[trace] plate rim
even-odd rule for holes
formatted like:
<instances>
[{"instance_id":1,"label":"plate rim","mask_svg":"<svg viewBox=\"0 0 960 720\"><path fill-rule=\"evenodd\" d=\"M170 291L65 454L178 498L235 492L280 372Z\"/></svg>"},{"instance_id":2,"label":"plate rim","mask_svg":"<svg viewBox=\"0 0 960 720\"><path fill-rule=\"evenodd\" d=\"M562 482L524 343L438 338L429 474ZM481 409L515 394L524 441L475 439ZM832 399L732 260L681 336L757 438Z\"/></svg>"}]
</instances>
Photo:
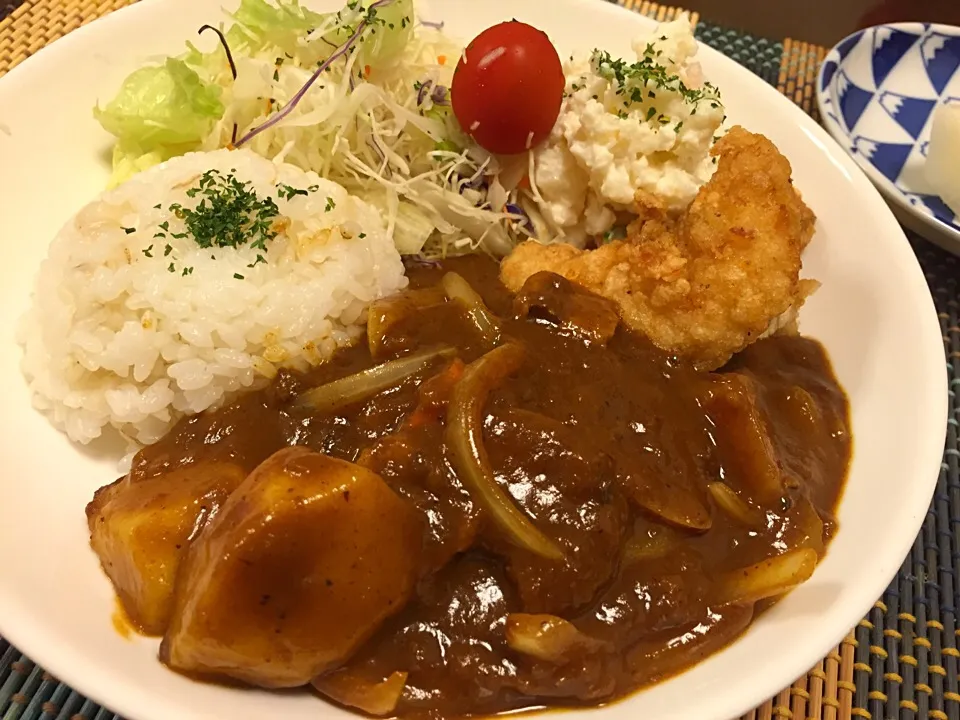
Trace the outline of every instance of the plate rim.
<instances>
[{"instance_id":1,"label":"plate rim","mask_svg":"<svg viewBox=\"0 0 960 720\"><path fill-rule=\"evenodd\" d=\"M918 449L917 458L930 465L929 492L920 493L924 506L912 516L911 532L900 538L900 556L890 570L862 584L858 597L864 598L862 603L846 602L850 613L838 613L833 632L824 632L819 643L809 643L806 652L778 664L777 687L766 689L766 683L773 684L773 676L761 686L745 680L738 695L715 697L714 706L725 716L734 717L749 711L792 682L836 646L873 604L899 570L901 560L908 552L921 528L925 512L936 486L933 458L939 468L946 431L948 406L946 392L946 366L938 359L938 371L932 374L924 389L936 386L938 401L931 400L930 415L935 409L941 430L933 434L922 448L926 455L922 458ZM891 250L912 267L911 274L919 290L921 282L927 291L923 296L925 336L937 341L938 355L940 333L934 304L917 258L889 207L862 173L849 173L857 165L847 153L831 149L835 140L807 114L768 83L729 57L699 41L700 48L743 75L754 78L758 94L768 99L765 104L778 104L787 117L792 117L809 138L848 179L865 205L871 204L891 234ZM83 668L83 652L69 652L75 662L63 672L58 671L69 661L62 648L52 662L40 658L50 658L57 641L38 616L29 628L5 623L12 607L20 607L6 593L0 592L0 622L4 622L6 638L21 650L28 645L35 650L28 654L46 669L56 668L57 676L73 688L95 701L112 693L118 699L105 706L130 718L143 717L149 720L168 720L163 708L134 707L130 704L150 699L149 691L145 694L142 685L132 685L129 691L108 689L111 671L98 673L89 667ZM41 63L53 60L57 53L69 53L70 47L92 33L100 32L110 24L124 22L139 12L147 13L159 0L127 6L83 26L41 49L0 80L0 88L9 83L9 78L25 76ZM564 0L571 6L626 19L653 21L623 7L594 0ZM642 695L642 690L608 706L619 707ZM175 709L191 711L180 699L169 699ZM852 615L855 608L858 614L844 621L841 629L840 616ZM918 472L915 479L920 481L924 473ZM38 638L46 641L41 648Z\"/></svg>"},{"instance_id":2,"label":"plate rim","mask_svg":"<svg viewBox=\"0 0 960 720\"><path fill-rule=\"evenodd\" d=\"M960 228L941 220L926 208L913 205L905 197L901 190L858 153L852 152L848 147L851 136L828 110L828 103L833 103L832 78L827 89L823 89L823 81L828 61L835 61L838 70L845 58L839 58L839 47L853 38L862 37L865 33L881 28L905 30L915 30L919 27L926 31L939 28L948 28L960 35L960 27L941 23L915 22L883 23L860 29L846 36L829 49L818 69L815 90L818 109L822 124L844 151L868 177L886 199L895 204L900 212L916 219L916 223L910 223L918 234L956 254L960 252ZM930 239L921 228L940 237Z\"/></svg>"}]
</instances>

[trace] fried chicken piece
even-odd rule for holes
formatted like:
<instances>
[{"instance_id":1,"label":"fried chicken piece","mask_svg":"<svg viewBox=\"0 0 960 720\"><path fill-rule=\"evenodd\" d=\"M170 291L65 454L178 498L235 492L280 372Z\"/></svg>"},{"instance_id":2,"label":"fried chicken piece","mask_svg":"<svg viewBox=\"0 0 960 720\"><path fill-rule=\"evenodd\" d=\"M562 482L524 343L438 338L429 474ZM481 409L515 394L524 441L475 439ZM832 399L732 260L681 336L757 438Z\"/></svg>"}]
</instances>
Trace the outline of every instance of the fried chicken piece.
<instances>
[{"instance_id":1,"label":"fried chicken piece","mask_svg":"<svg viewBox=\"0 0 960 720\"><path fill-rule=\"evenodd\" d=\"M520 289L528 277L540 271L551 271L615 301L627 326L648 336L658 347L692 361L699 369L711 370L722 366L732 355L763 336L792 326L797 311L818 283L800 279L801 253L813 235L815 217L792 185L790 164L767 138L737 126L715 145L712 153L719 158L717 171L679 218L673 217L655 197L640 193L636 199L638 218L628 229L627 240L610 242L594 250L581 250L565 244L522 243L501 264L501 279L512 292Z\"/></svg>"}]
</instances>

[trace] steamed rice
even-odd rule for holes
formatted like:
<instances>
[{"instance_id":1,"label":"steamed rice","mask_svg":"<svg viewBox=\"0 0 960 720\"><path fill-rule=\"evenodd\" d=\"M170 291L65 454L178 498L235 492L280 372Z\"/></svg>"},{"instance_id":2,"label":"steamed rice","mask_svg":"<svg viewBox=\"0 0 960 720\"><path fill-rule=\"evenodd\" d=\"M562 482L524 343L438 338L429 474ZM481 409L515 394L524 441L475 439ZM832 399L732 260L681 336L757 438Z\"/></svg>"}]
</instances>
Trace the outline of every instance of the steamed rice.
<instances>
[{"instance_id":1,"label":"steamed rice","mask_svg":"<svg viewBox=\"0 0 960 720\"><path fill-rule=\"evenodd\" d=\"M87 444L109 425L140 445L157 441L180 417L217 406L237 392L266 382L283 366L303 368L319 363L363 333L366 307L372 300L400 290L407 284L402 263L377 209L350 195L341 186L288 164L276 164L246 150L188 154L146 171L85 207L64 227L52 243L37 279L32 306L23 320L19 339L24 348L23 367L35 404L75 441ZM168 206L195 207L199 200L186 194L204 172L213 169L251 183L260 198L273 197L281 213L274 226L280 231L263 252L249 246L201 248L192 237L173 238L185 225ZM308 190L307 196L279 192L278 184Z\"/></svg>"}]
</instances>

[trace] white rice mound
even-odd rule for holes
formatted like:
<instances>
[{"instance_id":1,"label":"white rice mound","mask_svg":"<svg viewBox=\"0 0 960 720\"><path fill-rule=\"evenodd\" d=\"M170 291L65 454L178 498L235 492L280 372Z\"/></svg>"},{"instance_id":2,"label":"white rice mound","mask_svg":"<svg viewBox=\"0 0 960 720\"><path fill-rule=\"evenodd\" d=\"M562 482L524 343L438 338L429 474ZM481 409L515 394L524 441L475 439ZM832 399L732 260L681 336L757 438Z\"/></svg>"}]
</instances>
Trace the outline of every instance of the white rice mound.
<instances>
[{"instance_id":1,"label":"white rice mound","mask_svg":"<svg viewBox=\"0 0 960 720\"><path fill-rule=\"evenodd\" d=\"M18 338L24 349L22 365L35 405L74 441L87 444L110 426L138 445L156 442L180 417L215 407L239 391L265 384L283 366L303 368L323 362L338 348L362 336L369 302L406 287L403 265L378 211L334 183L288 164L275 163L246 150L219 150L207 153L191 153L145 171L82 209L56 236L39 271L31 308L23 319ZM174 202L193 209L202 197L186 195L205 171L213 169L251 183L259 198L272 197L281 211L276 226L282 230L263 252L249 246L202 249L192 236L176 239L168 236L185 231L184 222L168 209ZM307 196L281 197L277 184L303 189L314 188ZM167 239L155 237L167 221ZM259 251L267 260L252 267Z\"/></svg>"}]
</instances>

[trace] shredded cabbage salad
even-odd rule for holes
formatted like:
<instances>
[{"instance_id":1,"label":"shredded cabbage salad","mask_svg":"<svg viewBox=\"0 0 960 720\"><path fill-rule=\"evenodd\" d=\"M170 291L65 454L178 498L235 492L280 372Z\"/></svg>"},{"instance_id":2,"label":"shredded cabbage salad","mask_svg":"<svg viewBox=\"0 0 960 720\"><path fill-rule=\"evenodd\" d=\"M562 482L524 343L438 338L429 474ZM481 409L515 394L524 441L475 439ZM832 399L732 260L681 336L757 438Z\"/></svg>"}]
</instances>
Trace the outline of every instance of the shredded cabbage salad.
<instances>
[{"instance_id":1,"label":"shredded cabbage salad","mask_svg":"<svg viewBox=\"0 0 960 720\"><path fill-rule=\"evenodd\" d=\"M93 112L103 127L117 138L113 154L112 187L149 167L186 152L234 146L247 147L261 155L317 172L381 209L400 254L433 258L480 248L504 255L520 240L536 235L543 223L532 190L519 188L533 160L530 153L506 160L491 155L470 140L453 117L448 89L463 47L442 34L442 27L416 19L412 0L351 0L339 12L320 14L300 6L297 0L242 0L227 29L204 26L200 33L220 36L221 42L205 53L188 41L186 53L134 71L123 83L116 97Z\"/></svg>"}]
</instances>

